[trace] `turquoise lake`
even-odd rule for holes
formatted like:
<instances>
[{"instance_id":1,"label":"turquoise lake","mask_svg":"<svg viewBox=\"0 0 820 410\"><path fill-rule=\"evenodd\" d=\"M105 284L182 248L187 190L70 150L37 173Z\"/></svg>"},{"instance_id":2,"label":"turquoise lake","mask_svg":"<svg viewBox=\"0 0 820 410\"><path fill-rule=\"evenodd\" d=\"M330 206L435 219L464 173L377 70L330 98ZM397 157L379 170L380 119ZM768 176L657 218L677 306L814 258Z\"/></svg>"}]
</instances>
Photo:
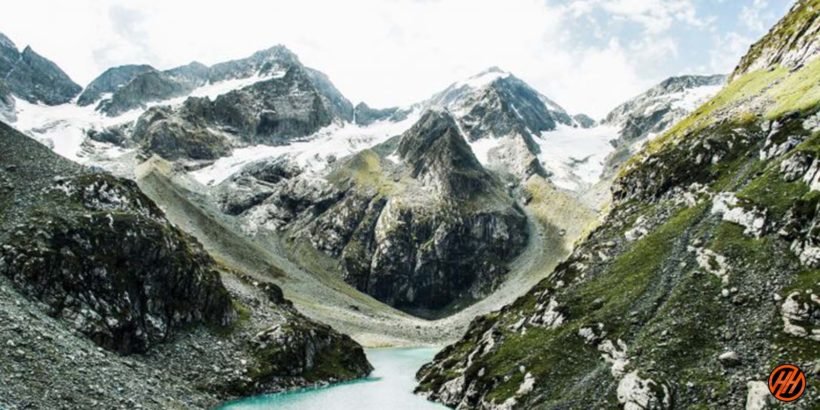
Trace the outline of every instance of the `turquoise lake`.
<instances>
[{"instance_id":1,"label":"turquoise lake","mask_svg":"<svg viewBox=\"0 0 820 410\"><path fill-rule=\"evenodd\" d=\"M446 407L430 402L422 397L412 394L416 384L415 373L425 363L430 361L439 349L435 348L387 348L383 349L366 349L366 355L375 369L369 377L356 381L319 388L298 390L293 392L256 396L228 403L219 408L223 410L258 410L262 409L301 410L381 410L385 409L402 410L446 409Z\"/></svg>"}]
</instances>

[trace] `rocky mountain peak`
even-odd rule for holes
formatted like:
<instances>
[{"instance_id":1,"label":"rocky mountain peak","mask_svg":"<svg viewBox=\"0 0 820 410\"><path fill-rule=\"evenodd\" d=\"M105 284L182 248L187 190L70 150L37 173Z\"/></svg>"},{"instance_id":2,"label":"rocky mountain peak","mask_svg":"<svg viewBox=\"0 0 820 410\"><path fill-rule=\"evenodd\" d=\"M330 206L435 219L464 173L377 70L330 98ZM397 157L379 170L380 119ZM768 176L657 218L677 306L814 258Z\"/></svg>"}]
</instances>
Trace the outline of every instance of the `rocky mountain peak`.
<instances>
[{"instance_id":1,"label":"rocky mountain peak","mask_svg":"<svg viewBox=\"0 0 820 410\"><path fill-rule=\"evenodd\" d=\"M211 83L225 80L250 77L254 75L259 75L270 74L283 71L292 66L302 66L297 56L284 46L278 45L267 49L258 51L248 57L216 64L210 68L209 79Z\"/></svg>"},{"instance_id":2,"label":"rocky mountain peak","mask_svg":"<svg viewBox=\"0 0 820 410\"><path fill-rule=\"evenodd\" d=\"M4 35L0 41L3 45L0 49L0 74L11 93L22 99L35 103L40 102L50 106L69 102L83 89L75 83L54 63L35 52L30 46L26 46L22 52L18 52L16 46Z\"/></svg>"},{"instance_id":3,"label":"rocky mountain peak","mask_svg":"<svg viewBox=\"0 0 820 410\"><path fill-rule=\"evenodd\" d=\"M454 83L427 101L424 105L431 108L435 107L446 108L454 114L471 141L487 136L502 137L514 132L527 135L555 129L556 124L575 125L574 121L563 108L512 74L497 67L492 67L465 80Z\"/></svg>"},{"instance_id":4,"label":"rocky mountain peak","mask_svg":"<svg viewBox=\"0 0 820 410\"><path fill-rule=\"evenodd\" d=\"M438 191L446 195L457 197L467 197L477 191L486 188L491 177L476 158L461 132L455 118L444 110L428 110L414 126L402 135L397 152L401 159L410 165L411 177L430 183Z\"/></svg>"},{"instance_id":5,"label":"rocky mountain peak","mask_svg":"<svg viewBox=\"0 0 820 410\"><path fill-rule=\"evenodd\" d=\"M155 67L145 64L134 64L114 67L108 69L88 84L79 97L77 103L81 106L85 106L90 105L99 100L105 93L113 93L131 81L138 76L148 72L156 71Z\"/></svg>"},{"instance_id":6,"label":"rocky mountain peak","mask_svg":"<svg viewBox=\"0 0 820 410\"><path fill-rule=\"evenodd\" d=\"M448 147L455 148L459 151L465 150L469 153L469 148L461 134L457 123L450 113L444 110L427 110L412 128L403 134L399 146L398 151L401 158L412 163L416 163L420 161L440 144L444 144Z\"/></svg>"},{"instance_id":7,"label":"rocky mountain peak","mask_svg":"<svg viewBox=\"0 0 820 410\"><path fill-rule=\"evenodd\" d=\"M260 61L266 61L275 60L280 61L289 60L295 63L299 62L298 56L284 45L278 44L269 48L255 52L251 58Z\"/></svg>"},{"instance_id":8,"label":"rocky mountain peak","mask_svg":"<svg viewBox=\"0 0 820 410\"><path fill-rule=\"evenodd\" d=\"M492 66L472 76L465 80L460 81L456 83L459 86L465 86L475 88L482 88L491 85L493 82L512 76L511 73L496 66Z\"/></svg>"},{"instance_id":9,"label":"rocky mountain peak","mask_svg":"<svg viewBox=\"0 0 820 410\"><path fill-rule=\"evenodd\" d=\"M187 86L187 87L194 88L207 84L210 71L209 67L199 62L194 61L188 64L170 69L165 71L168 76L178 82Z\"/></svg>"},{"instance_id":10,"label":"rocky mountain peak","mask_svg":"<svg viewBox=\"0 0 820 410\"><path fill-rule=\"evenodd\" d=\"M602 123L615 126L620 128L620 137L615 143L620 147L644 140L652 134L658 134L685 116L716 93L723 85L726 79L726 75L688 75L669 77L646 91L613 109L605 118Z\"/></svg>"}]
</instances>

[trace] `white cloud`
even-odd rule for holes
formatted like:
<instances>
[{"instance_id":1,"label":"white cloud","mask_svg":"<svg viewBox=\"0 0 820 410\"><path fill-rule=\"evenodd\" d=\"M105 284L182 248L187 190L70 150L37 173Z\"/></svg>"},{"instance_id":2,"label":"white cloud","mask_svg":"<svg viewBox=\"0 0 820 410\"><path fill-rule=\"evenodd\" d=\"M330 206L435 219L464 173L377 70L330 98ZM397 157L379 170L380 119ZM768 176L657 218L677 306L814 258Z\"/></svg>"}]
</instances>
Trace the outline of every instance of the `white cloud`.
<instances>
[{"instance_id":1,"label":"white cloud","mask_svg":"<svg viewBox=\"0 0 820 410\"><path fill-rule=\"evenodd\" d=\"M767 0L754 0L752 4L746 5L742 8L740 15L740 19L749 30L756 31L763 31L767 28L765 23L766 19L766 11L769 5Z\"/></svg>"},{"instance_id":2,"label":"white cloud","mask_svg":"<svg viewBox=\"0 0 820 410\"><path fill-rule=\"evenodd\" d=\"M558 5L539 0L506 1L502 0L361 0L349 2L310 0L286 3L234 0L230 2L139 0L116 4L103 0L75 0L68 2L29 0L5 8L0 18L0 29L19 44L28 44L57 63L83 85L110 66L133 63L149 63L158 68L169 68L195 60L208 64L244 56L276 44L284 44L298 54L304 63L325 72L347 97L355 102L365 100L372 106L405 105L425 98L452 82L495 65L511 71L573 112L583 111L597 117L662 78L645 75L649 66L655 76L676 71L664 68L664 61L677 55L677 40L662 33L677 24L702 25L690 0L581 0ZM648 34L643 41L619 42L608 21L595 21L589 13L602 9L611 17L638 24ZM587 31L599 44L578 44L575 37Z\"/></svg>"},{"instance_id":3,"label":"white cloud","mask_svg":"<svg viewBox=\"0 0 820 410\"><path fill-rule=\"evenodd\" d=\"M661 33L670 29L674 24L680 23L698 27L711 23L707 20L703 20L697 17L694 3L690 0L582 0L575 2L571 2L568 6L571 13L576 17L600 9L605 11L615 18L633 22L642 26L648 34L653 34Z\"/></svg>"},{"instance_id":4,"label":"white cloud","mask_svg":"<svg viewBox=\"0 0 820 410\"><path fill-rule=\"evenodd\" d=\"M731 73L739 60L747 51L750 45L755 40L752 37L735 32L731 32L724 35L717 35L714 40L714 45L710 52L709 67L712 72Z\"/></svg>"}]
</instances>

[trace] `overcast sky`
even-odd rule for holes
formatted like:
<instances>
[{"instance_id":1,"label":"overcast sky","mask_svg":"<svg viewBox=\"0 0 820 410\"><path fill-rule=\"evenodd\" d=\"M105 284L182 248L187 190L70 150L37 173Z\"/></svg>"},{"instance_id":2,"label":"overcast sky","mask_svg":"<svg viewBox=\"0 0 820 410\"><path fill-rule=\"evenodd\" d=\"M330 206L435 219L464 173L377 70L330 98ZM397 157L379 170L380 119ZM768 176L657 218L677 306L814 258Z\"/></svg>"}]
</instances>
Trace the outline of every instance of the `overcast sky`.
<instances>
[{"instance_id":1,"label":"overcast sky","mask_svg":"<svg viewBox=\"0 0 820 410\"><path fill-rule=\"evenodd\" d=\"M748 46L767 31L793 3L789 0L405 0L194 1L138 0L127 1L81 0L62 1L26 0L4 6L0 18L0 29L22 49L27 44L62 67L76 81L84 86L107 67L129 63L147 63L163 70L195 60L208 64L241 57L276 44L283 44L296 53L305 64L326 73L352 102L365 101L372 106L404 105L424 99L452 82L494 66L509 70L572 112L584 112L600 118L611 108L666 77L679 74L729 72Z\"/></svg>"}]
</instances>

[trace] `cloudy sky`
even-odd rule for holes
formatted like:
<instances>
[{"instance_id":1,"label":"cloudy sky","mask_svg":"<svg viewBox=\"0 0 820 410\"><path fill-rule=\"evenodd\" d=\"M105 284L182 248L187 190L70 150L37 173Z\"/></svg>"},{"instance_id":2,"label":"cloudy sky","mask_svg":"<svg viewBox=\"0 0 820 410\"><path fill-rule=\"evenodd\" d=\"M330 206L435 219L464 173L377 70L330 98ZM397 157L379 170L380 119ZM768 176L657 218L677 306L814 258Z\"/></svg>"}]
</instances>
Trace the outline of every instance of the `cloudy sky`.
<instances>
[{"instance_id":1,"label":"cloudy sky","mask_svg":"<svg viewBox=\"0 0 820 410\"><path fill-rule=\"evenodd\" d=\"M494 65L509 70L572 112L585 112L600 118L612 107L668 76L687 73L729 72L748 46L767 31L790 7L792 0L348 0L251 1L83 0L62 1L28 0L5 6L0 17L0 30L22 47L29 45L61 66L77 83L86 84L107 67L129 63L148 63L158 68L169 68L195 60L207 64L242 57L275 44L284 44L300 56L301 62L325 72L348 98L375 106L405 105L425 98L449 84Z\"/></svg>"}]
</instances>

